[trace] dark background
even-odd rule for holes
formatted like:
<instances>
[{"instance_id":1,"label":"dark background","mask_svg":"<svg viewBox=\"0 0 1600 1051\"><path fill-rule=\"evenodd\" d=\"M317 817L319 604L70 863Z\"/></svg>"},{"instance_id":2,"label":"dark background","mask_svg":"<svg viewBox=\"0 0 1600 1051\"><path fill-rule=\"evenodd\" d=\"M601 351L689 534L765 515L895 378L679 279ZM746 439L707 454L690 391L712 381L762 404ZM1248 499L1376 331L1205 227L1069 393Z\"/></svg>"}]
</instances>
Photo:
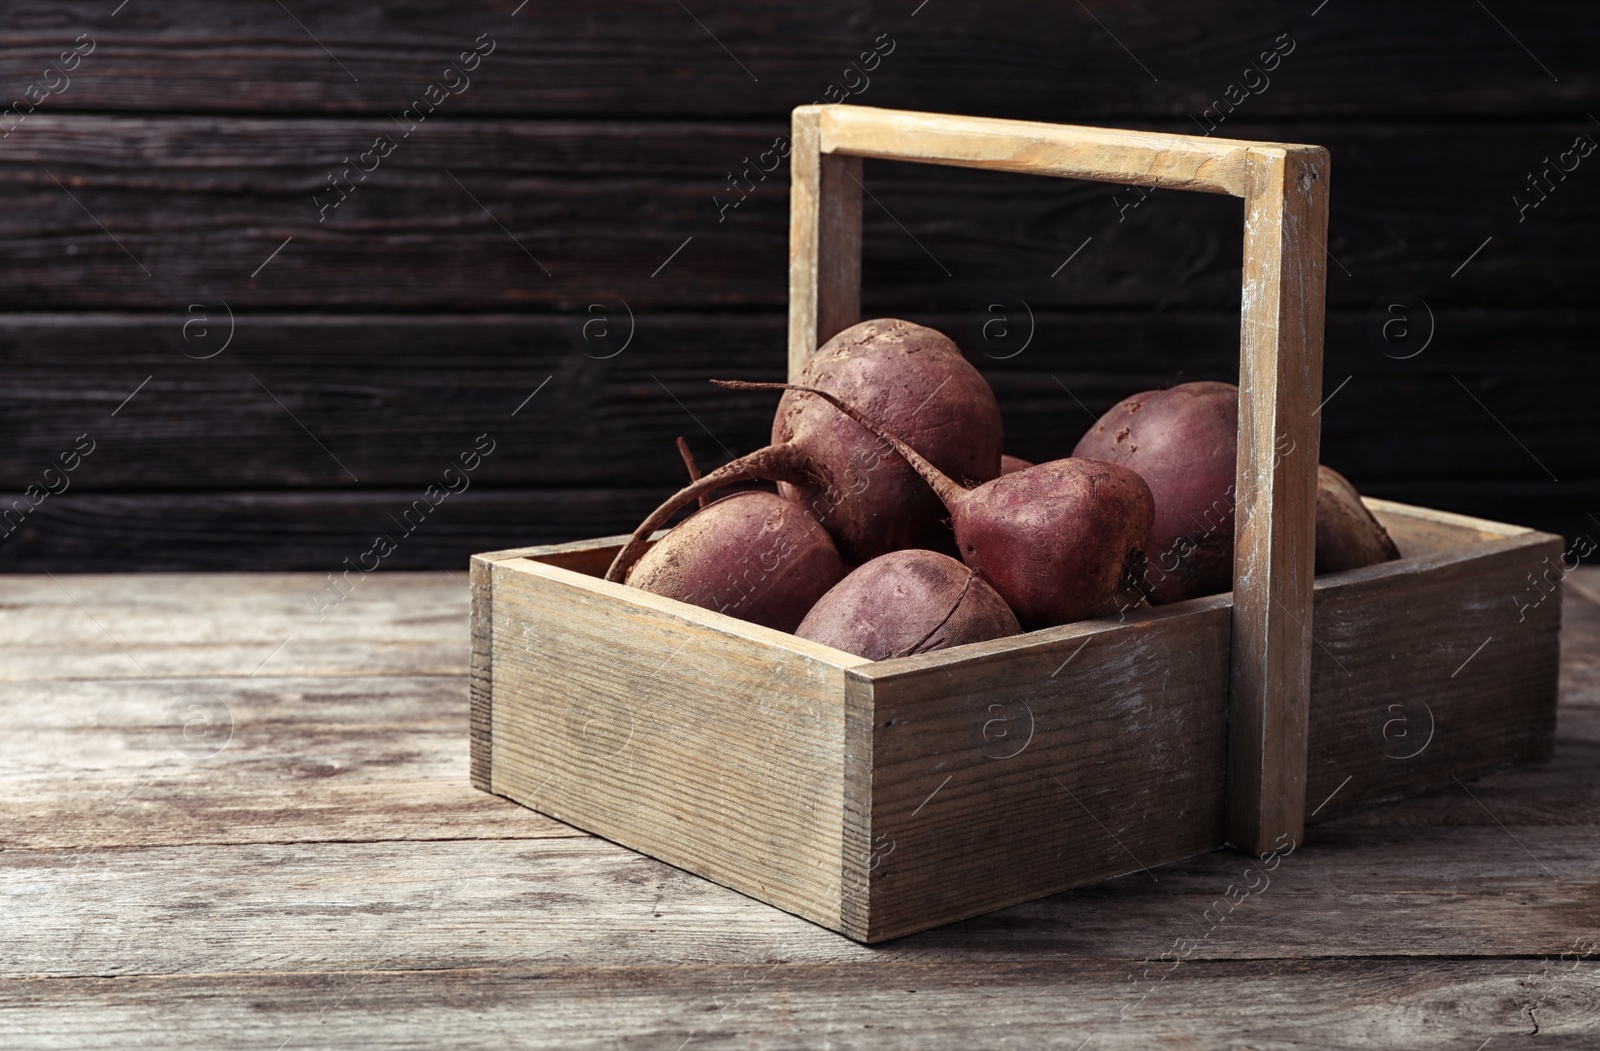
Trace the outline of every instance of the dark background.
<instances>
[{"instance_id":1,"label":"dark background","mask_svg":"<svg viewBox=\"0 0 1600 1051\"><path fill-rule=\"evenodd\" d=\"M0 141L1 504L10 504L84 433L95 451L0 544L5 570L341 568L485 432L497 449L382 565L460 567L472 551L625 532L684 478L671 440L686 434L706 467L764 442L774 398L715 391L707 377L780 378L785 357L788 164L718 220L730 177L788 130L788 109L818 100L883 33L895 44L852 103L1198 134L1197 116L1286 32L1295 48L1215 134L1327 145L1333 156L1323 458L1372 494L1565 532L1600 531L1596 345L1600 154L1586 159L1518 222L1530 172L1586 134L1600 141L1600 7L1582 3L1158 2L739 5L720 0L598 4L520 1L314 5L305 0L97 0L93 3L0 3L0 94L15 100L83 33L96 44L67 85ZM997 388L1013 453L1038 459L1067 454L1095 414L1130 392L1189 379L1236 377L1241 202L1165 191L1123 211L1136 194L1112 186L867 162L863 310L931 323L955 335ZM327 173L357 159L483 33L495 51L320 224L313 195L332 200ZM990 358L977 335L986 304L999 300L1034 337L1021 354ZM1415 333L1387 345L1368 320L1402 301Z\"/></svg>"}]
</instances>

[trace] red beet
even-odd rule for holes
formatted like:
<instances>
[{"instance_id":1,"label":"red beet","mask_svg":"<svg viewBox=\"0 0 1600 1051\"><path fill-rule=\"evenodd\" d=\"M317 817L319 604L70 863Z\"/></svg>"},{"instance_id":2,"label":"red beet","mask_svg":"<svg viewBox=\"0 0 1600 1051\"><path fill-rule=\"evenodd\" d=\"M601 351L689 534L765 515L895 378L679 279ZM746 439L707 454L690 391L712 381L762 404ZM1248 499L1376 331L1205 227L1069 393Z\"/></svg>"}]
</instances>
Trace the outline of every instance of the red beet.
<instances>
[{"instance_id":1,"label":"red beet","mask_svg":"<svg viewBox=\"0 0 1600 1051\"><path fill-rule=\"evenodd\" d=\"M1010 455L1005 453L1001 458L1001 475L1010 474L1034 466L1034 462Z\"/></svg>"},{"instance_id":2,"label":"red beet","mask_svg":"<svg viewBox=\"0 0 1600 1051\"><path fill-rule=\"evenodd\" d=\"M923 549L909 549L881 556L856 569L825 594L810 611L794 634L874 661L1014 635L1022 631L1016 617L1001 597L970 568L946 555Z\"/></svg>"},{"instance_id":3,"label":"red beet","mask_svg":"<svg viewBox=\"0 0 1600 1051\"><path fill-rule=\"evenodd\" d=\"M1155 605L1225 591L1232 587L1238 398L1237 386L1218 382L1191 382L1165 390L1148 391L1125 398L1105 414L1076 445L1072 455L1108 461L1133 469L1147 482L1156 503L1147 563L1138 586Z\"/></svg>"},{"instance_id":4,"label":"red beet","mask_svg":"<svg viewBox=\"0 0 1600 1051\"><path fill-rule=\"evenodd\" d=\"M1364 505L1355 487L1340 473L1324 465L1319 465L1316 507L1316 541L1315 574L1342 571L1399 559L1400 553L1387 531Z\"/></svg>"},{"instance_id":5,"label":"red beet","mask_svg":"<svg viewBox=\"0 0 1600 1051\"><path fill-rule=\"evenodd\" d=\"M808 394L791 391L780 402L773 428L773 444L715 470L674 495L647 518L620 551L606 578L620 581L642 551L646 538L701 493L741 480L760 479L781 482L779 491L807 509L834 539L842 556L857 563L902 547L951 545L940 502L920 476L867 431ZM983 482L998 476L1002 436L1000 413L992 391L951 340L934 330L893 318L858 323L828 340L800 372L804 383L855 400L892 428L941 470L964 480Z\"/></svg>"},{"instance_id":6,"label":"red beet","mask_svg":"<svg viewBox=\"0 0 1600 1051\"><path fill-rule=\"evenodd\" d=\"M1126 576L1142 562L1155 510L1149 488L1136 472L1113 463L1076 458L1051 461L1001 477L969 490L957 484L889 431L880 428L864 412L828 392L812 391L887 441L925 479L948 509L961 558L999 592L1024 626L1043 627L1117 612L1119 592ZM790 385L714 381L740 389L771 389Z\"/></svg>"},{"instance_id":7,"label":"red beet","mask_svg":"<svg viewBox=\"0 0 1600 1051\"><path fill-rule=\"evenodd\" d=\"M800 507L774 493L753 490L739 492L710 503L666 534L633 566L626 582L632 586L787 632L793 632L816 601L844 577L848 570L828 535Z\"/></svg>"}]
</instances>

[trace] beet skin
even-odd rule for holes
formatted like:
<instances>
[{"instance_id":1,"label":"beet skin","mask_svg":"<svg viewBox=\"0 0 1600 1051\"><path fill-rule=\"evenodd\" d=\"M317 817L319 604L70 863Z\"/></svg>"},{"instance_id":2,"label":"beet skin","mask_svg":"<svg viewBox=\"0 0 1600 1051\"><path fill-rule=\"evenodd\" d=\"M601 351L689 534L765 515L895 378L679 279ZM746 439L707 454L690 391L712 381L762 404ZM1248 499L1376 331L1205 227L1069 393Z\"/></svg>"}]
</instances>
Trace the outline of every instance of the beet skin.
<instances>
[{"instance_id":1,"label":"beet skin","mask_svg":"<svg viewBox=\"0 0 1600 1051\"><path fill-rule=\"evenodd\" d=\"M853 571L818 601L795 632L798 636L876 661L1018 634L1021 628L1015 615L1000 596L969 567L951 557L928 550L910 549L879 556Z\"/></svg>"},{"instance_id":2,"label":"beet skin","mask_svg":"<svg viewBox=\"0 0 1600 1051\"><path fill-rule=\"evenodd\" d=\"M918 452L942 472L970 486L999 476L1003 430L998 404L988 384L948 337L933 329L895 318L860 322L829 339L807 363L796 383L842 397ZM779 491L808 507L835 538L844 557L858 563L902 548L919 547L955 553L940 500L916 472L871 432L803 391L787 390L780 401L772 430L773 445L801 445L814 468L815 483L780 483Z\"/></svg>"},{"instance_id":3,"label":"beet skin","mask_svg":"<svg viewBox=\"0 0 1600 1051\"><path fill-rule=\"evenodd\" d=\"M971 491L951 507L953 524L964 561L979 572L1004 596L1024 626L1043 627L1117 613L1124 576L1142 566L1155 509L1149 488L1135 472L1115 464L1075 457L1047 462L1002 477Z\"/></svg>"},{"instance_id":4,"label":"beet skin","mask_svg":"<svg viewBox=\"0 0 1600 1051\"><path fill-rule=\"evenodd\" d=\"M1390 535L1365 506L1355 488L1343 475L1324 465L1319 465L1316 507L1316 574L1342 571L1398 559L1400 554Z\"/></svg>"},{"instance_id":5,"label":"beet skin","mask_svg":"<svg viewBox=\"0 0 1600 1051\"><path fill-rule=\"evenodd\" d=\"M1106 413L1077 444L1072 455L1107 461L1133 469L1147 482L1155 501L1155 515L1140 588L1154 605L1227 591L1232 587L1238 410L1238 388L1222 382L1191 382L1165 390L1143 392L1124 399Z\"/></svg>"},{"instance_id":6,"label":"beet skin","mask_svg":"<svg viewBox=\"0 0 1600 1051\"><path fill-rule=\"evenodd\" d=\"M818 599L845 576L847 569L829 536L798 506L768 491L742 491L710 503L670 531L632 567L627 584L785 632L793 632Z\"/></svg>"}]
</instances>

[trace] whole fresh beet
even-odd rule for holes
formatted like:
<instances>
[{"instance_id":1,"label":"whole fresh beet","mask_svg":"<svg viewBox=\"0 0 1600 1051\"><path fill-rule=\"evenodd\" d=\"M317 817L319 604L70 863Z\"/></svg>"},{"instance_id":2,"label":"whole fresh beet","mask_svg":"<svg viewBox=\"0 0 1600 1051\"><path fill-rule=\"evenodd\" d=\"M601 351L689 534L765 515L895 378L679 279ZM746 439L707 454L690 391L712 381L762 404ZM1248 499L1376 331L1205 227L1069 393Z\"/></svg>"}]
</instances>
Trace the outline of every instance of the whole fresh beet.
<instances>
[{"instance_id":1,"label":"whole fresh beet","mask_svg":"<svg viewBox=\"0 0 1600 1051\"><path fill-rule=\"evenodd\" d=\"M780 401L773 427L773 444L712 471L668 499L640 525L611 566L606 579L622 580L651 533L701 494L735 481L759 479L781 482L780 491L810 511L834 539L842 556L857 563L906 546L950 546L942 507L926 483L874 435L809 394L791 391ZM800 371L803 384L860 402L946 473L976 483L998 477L1003 429L993 391L951 340L934 330L894 318L857 323L828 340Z\"/></svg>"},{"instance_id":2,"label":"whole fresh beet","mask_svg":"<svg viewBox=\"0 0 1600 1051\"><path fill-rule=\"evenodd\" d=\"M949 512L961 559L991 584L1027 628L1042 627L1105 615L1127 606L1119 600L1125 578L1142 563L1154 512L1150 489L1137 473L1114 463L1077 458L1052 461L1005 475L970 490L950 479L917 452L856 407L827 392L811 390L891 445L929 483ZM796 388L792 385L713 381L739 389Z\"/></svg>"},{"instance_id":3,"label":"whole fresh beet","mask_svg":"<svg viewBox=\"0 0 1600 1051\"><path fill-rule=\"evenodd\" d=\"M1019 634L1021 629L1016 617L1000 596L971 569L951 557L926 549L909 549L880 556L854 570L818 600L794 634L874 661Z\"/></svg>"},{"instance_id":4,"label":"whole fresh beet","mask_svg":"<svg viewBox=\"0 0 1600 1051\"><path fill-rule=\"evenodd\" d=\"M1324 465L1319 465L1316 507L1316 543L1315 574L1343 571L1398 559L1401 555L1387 531L1364 505L1357 490L1343 475Z\"/></svg>"},{"instance_id":5,"label":"whole fresh beet","mask_svg":"<svg viewBox=\"0 0 1600 1051\"><path fill-rule=\"evenodd\" d=\"M1147 391L1126 398L1104 414L1075 447L1072 455L1116 463L1135 470L1148 484L1155 501L1155 516L1140 588L1154 605L1226 591L1232 588L1238 400L1238 387L1222 382L1189 382L1165 390Z\"/></svg>"},{"instance_id":6,"label":"whole fresh beet","mask_svg":"<svg viewBox=\"0 0 1600 1051\"><path fill-rule=\"evenodd\" d=\"M846 576L847 569L830 537L798 506L770 491L745 490L714 501L669 531L632 567L627 584L782 631L793 632L818 599Z\"/></svg>"}]
</instances>

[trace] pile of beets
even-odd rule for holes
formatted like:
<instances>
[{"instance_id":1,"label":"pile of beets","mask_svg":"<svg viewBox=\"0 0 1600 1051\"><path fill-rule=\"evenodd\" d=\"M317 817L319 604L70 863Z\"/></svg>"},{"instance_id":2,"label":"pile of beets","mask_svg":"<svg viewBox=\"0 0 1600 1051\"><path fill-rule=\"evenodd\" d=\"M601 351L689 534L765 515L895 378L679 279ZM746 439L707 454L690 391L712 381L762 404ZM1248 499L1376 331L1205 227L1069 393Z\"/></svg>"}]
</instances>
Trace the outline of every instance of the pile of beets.
<instances>
[{"instance_id":1,"label":"pile of beets","mask_svg":"<svg viewBox=\"0 0 1600 1051\"><path fill-rule=\"evenodd\" d=\"M901 319L862 321L832 338L810 359L795 384L721 383L739 389L782 389L770 445L701 476L684 450L693 480L643 521L611 564L607 578L816 641L873 660L903 656L1225 591L1232 588L1238 389L1223 382L1196 382L1134 395L1114 406L1079 440L1071 456L1036 465L1002 454L1002 420L993 390L946 335ZM1400 557L1390 537L1342 475L1318 466L1316 572L1340 571ZM713 490L757 480L777 483L776 491L750 488L710 501ZM651 545L648 538L696 499L701 507Z\"/></svg>"}]
</instances>

